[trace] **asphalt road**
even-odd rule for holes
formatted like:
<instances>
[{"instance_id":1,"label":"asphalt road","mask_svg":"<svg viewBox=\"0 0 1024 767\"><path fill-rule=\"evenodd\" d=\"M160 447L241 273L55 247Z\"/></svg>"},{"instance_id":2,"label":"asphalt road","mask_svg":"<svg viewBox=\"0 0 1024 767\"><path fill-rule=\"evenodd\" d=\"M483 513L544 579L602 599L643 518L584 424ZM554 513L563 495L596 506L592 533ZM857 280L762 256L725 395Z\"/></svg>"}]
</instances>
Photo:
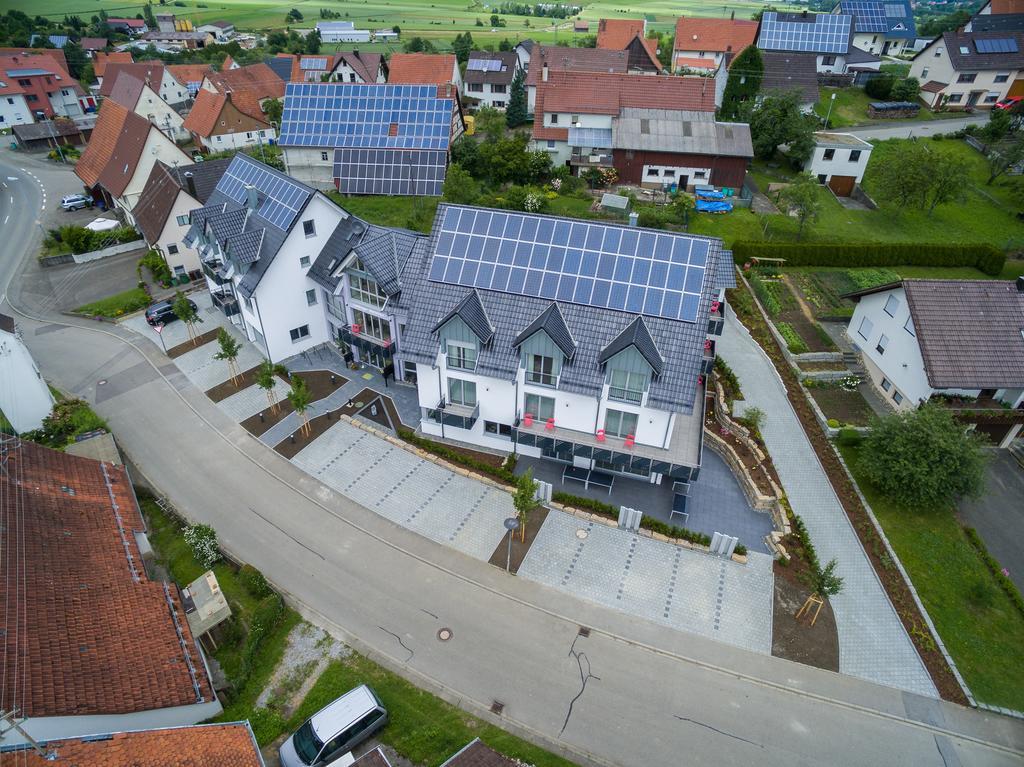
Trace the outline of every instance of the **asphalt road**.
<instances>
[{"instance_id":1,"label":"asphalt road","mask_svg":"<svg viewBox=\"0 0 1024 767\"><path fill-rule=\"evenodd\" d=\"M0 288L15 276L11 296L24 337L47 379L95 403L130 459L188 517L213 524L229 552L259 567L308 617L421 686L579 762L596 764L709 765L756 763L764 765L1011 765L1024 759L1024 725L1017 720L930 700L781 660L748 653L598 607L517 578L420 537L335 494L250 437L196 390L152 344L116 327L62 317L23 300L18 286L33 283L33 249L40 229L32 225L42 197L18 167L34 171L56 196L76 188L74 177L1 152L0 176L19 174L19 194L0 200L0 222L9 214L16 227L4 226ZM436 639L439 628L449 627L455 636L446 643ZM505 704L501 718L487 713L494 700ZM591 628L589 637L577 636L581 625ZM24 258L25 274L15 274Z\"/></svg>"},{"instance_id":2,"label":"asphalt road","mask_svg":"<svg viewBox=\"0 0 1024 767\"><path fill-rule=\"evenodd\" d=\"M925 137L940 133L953 133L971 124L980 125L988 122L988 112L975 114L961 118L945 118L928 121L905 122L890 127L875 125L837 129L841 132L853 133L866 140L873 139L883 140L893 138Z\"/></svg>"}]
</instances>

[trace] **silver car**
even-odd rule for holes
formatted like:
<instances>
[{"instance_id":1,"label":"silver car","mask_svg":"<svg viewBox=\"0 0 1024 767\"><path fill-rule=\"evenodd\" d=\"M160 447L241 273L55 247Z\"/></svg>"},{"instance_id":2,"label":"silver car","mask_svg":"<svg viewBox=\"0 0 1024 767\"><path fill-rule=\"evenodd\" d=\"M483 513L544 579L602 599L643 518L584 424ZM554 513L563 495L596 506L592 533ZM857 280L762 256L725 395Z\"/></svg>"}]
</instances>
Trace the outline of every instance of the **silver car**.
<instances>
[{"instance_id":1,"label":"silver car","mask_svg":"<svg viewBox=\"0 0 1024 767\"><path fill-rule=\"evenodd\" d=\"M279 753L281 767L318 767L329 764L383 728L388 723L388 713L372 689L366 685L361 685L343 695L316 713L282 744Z\"/></svg>"},{"instance_id":2,"label":"silver car","mask_svg":"<svg viewBox=\"0 0 1024 767\"><path fill-rule=\"evenodd\" d=\"M66 211L71 211L90 207L94 204L92 199L82 194L73 194L62 197L61 202L61 208Z\"/></svg>"}]
</instances>

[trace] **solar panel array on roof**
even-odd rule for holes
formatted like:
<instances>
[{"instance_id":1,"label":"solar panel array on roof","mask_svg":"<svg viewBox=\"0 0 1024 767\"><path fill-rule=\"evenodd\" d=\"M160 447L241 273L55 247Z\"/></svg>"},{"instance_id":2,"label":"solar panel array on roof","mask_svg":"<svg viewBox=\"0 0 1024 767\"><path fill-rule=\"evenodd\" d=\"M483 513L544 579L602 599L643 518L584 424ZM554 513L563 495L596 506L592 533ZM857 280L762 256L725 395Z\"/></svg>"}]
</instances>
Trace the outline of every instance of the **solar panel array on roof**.
<instances>
[{"instance_id":1,"label":"solar panel array on roof","mask_svg":"<svg viewBox=\"0 0 1024 767\"><path fill-rule=\"evenodd\" d=\"M423 85L316 83L289 83L286 88L280 143L285 146L318 146L372 148L435 149L447 150L451 132L453 99L437 97L437 85Z\"/></svg>"},{"instance_id":2,"label":"solar panel array on roof","mask_svg":"<svg viewBox=\"0 0 1024 767\"><path fill-rule=\"evenodd\" d=\"M848 49L853 16L842 14L816 14L808 15L805 20L800 16L780 18L778 12L764 12L762 19L758 47L767 50L775 50L818 53L825 54L845 54Z\"/></svg>"},{"instance_id":3,"label":"solar panel array on roof","mask_svg":"<svg viewBox=\"0 0 1024 767\"><path fill-rule=\"evenodd\" d=\"M489 72L497 72L502 70L503 64L499 59L470 59L467 63L467 69L471 70Z\"/></svg>"},{"instance_id":4,"label":"solar panel array on roof","mask_svg":"<svg viewBox=\"0 0 1024 767\"><path fill-rule=\"evenodd\" d=\"M906 10L904 6L897 4L884 4L884 10L885 16L891 18L903 18L906 14Z\"/></svg>"},{"instance_id":5,"label":"solar panel array on roof","mask_svg":"<svg viewBox=\"0 0 1024 767\"><path fill-rule=\"evenodd\" d=\"M696 323L710 245L709 241L683 235L519 213L449 206L436 232L429 277L432 281L561 301Z\"/></svg>"},{"instance_id":6,"label":"solar panel array on roof","mask_svg":"<svg viewBox=\"0 0 1024 767\"><path fill-rule=\"evenodd\" d=\"M334 176L338 183L338 190L343 193L354 194L439 196L442 192L446 169L447 150L362 149L358 148L341 148L334 151Z\"/></svg>"},{"instance_id":7,"label":"solar panel array on roof","mask_svg":"<svg viewBox=\"0 0 1024 767\"><path fill-rule=\"evenodd\" d=\"M854 15L856 20L855 28L857 32L884 32L888 30L888 25L886 19L887 11L883 11L882 5L874 0L845 0L841 5L842 11ZM899 13L894 15L902 15L902 7L897 5Z\"/></svg>"},{"instance_id":8,"label":"solar panel array on roof","mask_svg":"<svg viewBox=\"0 0 1024 767\"><path fill-rule=\"evenodd\" d=\"M1011 38L998 38L996 39L974 39L975 47L978 53L1014 53L1018 52L1018 48L1016 40Z\"/></svg>"},{"instance_id":9,"label":"solar panel array on roof","mask_svg":"<svg viewBox=\"0 0 1024 767\"><path fill-rule=\"evenodd\" d=\"M249 186L255 187L259 202L256 213L266 221L281 230L288 231L311 194L310 190L282 174L273 173L264 166L241 155L237 155L217 184L216 190L226 195L241 206L247 204Z\"/></svg>"},{"instance_id":10,"label":"solar panel array on roof","mask_svg":"<svg viewBox=\"0 0 1024 767\"><path fill-rule=\"evenodd\" d=\"M305 70L325 70L328 65L328 59L321 57L304 57L300 59L300 69Z\"/></svg>"}]
</instances>

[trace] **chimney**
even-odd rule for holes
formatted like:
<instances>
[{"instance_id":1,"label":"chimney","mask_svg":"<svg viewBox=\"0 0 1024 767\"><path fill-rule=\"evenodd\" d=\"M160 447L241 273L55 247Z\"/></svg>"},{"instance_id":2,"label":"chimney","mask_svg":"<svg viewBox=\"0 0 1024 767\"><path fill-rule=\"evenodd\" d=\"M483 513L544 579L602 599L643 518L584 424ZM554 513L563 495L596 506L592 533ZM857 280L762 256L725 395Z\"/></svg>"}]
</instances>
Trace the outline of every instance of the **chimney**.
<instances>
[{"instance_id":1,"label":"chimney","mask_svg":"<svg viewBox=\"0 0 1024 767\"><path fill-rule=\"evenodd\" d=\"M245 187L246 191L246 206L251 212L255 212L258 206L258 202L257 191L253 185L248 185Z\"/></svg>"},{"instance_id":2,"label":"chimney","mask_svg":"<svg viewBox=\"0 0 1024 767\"><path fill-rule=\"evenodd\" d=\"M1024 276L1018 276L1016 279L1016 288L1019 293L1024 293Z\"/></svg>"},{"instance_id":3,"label":"chimney","mask_svg":"<svg viewBox=\"0 0 1024 767\"><path fill-rule=\"evenodd\" d=\"M542 82L548 82L549 78L549 68L547 63L545 62L542 67Z\"/></svg>"},{"instance_id":4,"label":"chimney","mask_svg":"<svg viewBox=\"0 0 1024 767\"><path fill-rule=\"evenodd\" d=\"M730 18L731 22L735 20L735 11L734 9L731 13Z\"/></svg>"},{"instance_id":5,"label":"chimney","mask_svg":"<svg viewBox=\"0 0 1024 767\"><path fill-rule=\"evenodd\" d=\"M190 171L186 171L184 175L186 186L188 192L192 197L197 199L196 189L194 179L194 174Z\"/></svg>"},{"instance_id":6,"label":"chimney","mask_svg":"<svg viewBox=\"0 0 1024 767\"><path fill-rule=\"evenodd\" d=\"M638 212L629 212L629 226L634 227L638 225Z\"/></svg>"},{"instance_id":7,"label":"chimney","mask_svg":"<svg viewBox=\"0 0 1024 767\"><path fill-rule=\"evenodd\" d=\"M359 50L357 49L353 49L352 54L357 60L359 57Z\"/></svg>"}]
</instances>

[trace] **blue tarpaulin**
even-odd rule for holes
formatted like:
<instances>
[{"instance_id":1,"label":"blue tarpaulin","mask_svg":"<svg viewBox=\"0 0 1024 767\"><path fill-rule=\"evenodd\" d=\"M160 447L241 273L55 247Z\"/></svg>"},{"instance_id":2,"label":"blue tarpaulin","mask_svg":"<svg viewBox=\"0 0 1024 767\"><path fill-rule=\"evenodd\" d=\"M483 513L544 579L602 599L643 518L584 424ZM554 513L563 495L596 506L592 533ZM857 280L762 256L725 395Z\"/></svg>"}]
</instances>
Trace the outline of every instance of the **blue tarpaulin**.
<instances>
[{"instance_id":1,"label":"blue tarpaulin","mask_svg":"<svg viewBox=\"0 0 1024 767\"><path fill-rule=\"evenodd\" d=\"M722 213L731 211L733 207L732 203L718 200L707 200L698 198L696 202L696 210L706 212Z\"/></svg>"}]
</instances>

